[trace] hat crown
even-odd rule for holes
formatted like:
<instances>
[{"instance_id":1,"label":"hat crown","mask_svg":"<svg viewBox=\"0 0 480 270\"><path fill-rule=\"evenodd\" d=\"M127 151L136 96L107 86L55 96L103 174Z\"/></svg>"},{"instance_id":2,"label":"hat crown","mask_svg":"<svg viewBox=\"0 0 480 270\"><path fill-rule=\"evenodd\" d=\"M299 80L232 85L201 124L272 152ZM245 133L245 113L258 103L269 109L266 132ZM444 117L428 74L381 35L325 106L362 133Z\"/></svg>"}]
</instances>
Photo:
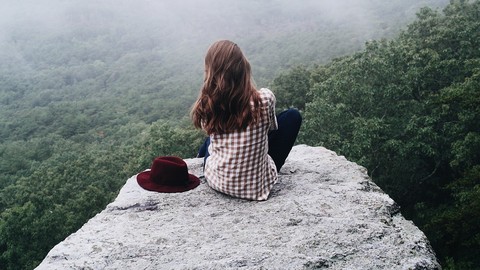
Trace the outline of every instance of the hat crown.
<instances>
[{"instance_id":1,"label":"hat crown","mask_svg":"<svg viewBox=\"0 0 480 270\"><path fill-rule=\"evenodd\" d=\"M154 191L168 193L182 192L196 188L200 183L200 179L194 175L189 173L187 164L183 159L173 156L165 156L161 157L158 157L153 160L152 165L150 169L136 175L137 182L142 188L150 191Z\"/></svg>"},{"instance_id":2,"label":"hat crown","mask_svg":"<svg viewBox=\"0 0 480 270\"><path fill-rule=\"evenodd\" d=\"M165 156L154 159L151 169L150 176L151 181L157 184L174 186L178 186L185 185L188 181L188 170L187 165L184 160L178 157L170 156Z\"/></svg>"}]
</instances>

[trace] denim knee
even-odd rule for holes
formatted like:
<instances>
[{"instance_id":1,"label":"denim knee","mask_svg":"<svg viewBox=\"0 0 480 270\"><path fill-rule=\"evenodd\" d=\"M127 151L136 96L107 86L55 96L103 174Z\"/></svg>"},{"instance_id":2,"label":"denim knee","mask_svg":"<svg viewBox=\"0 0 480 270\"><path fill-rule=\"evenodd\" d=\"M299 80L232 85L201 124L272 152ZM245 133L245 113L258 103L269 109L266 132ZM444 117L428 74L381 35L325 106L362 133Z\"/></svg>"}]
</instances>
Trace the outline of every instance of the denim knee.
<instances>
[{"instance_id":1,"label":"denim knee","mask_svg":"<svg viewBox=\"0 0 480 270\"><path fill-rule=\"evenodd\" d=\"M297 123L301 124L302 121L302 117L300 113L297 109L293 108L291 108L282 112L277 116L277 120L284 119L289 119L286 121L290 122Z\"/></svg>"}]
</instances>

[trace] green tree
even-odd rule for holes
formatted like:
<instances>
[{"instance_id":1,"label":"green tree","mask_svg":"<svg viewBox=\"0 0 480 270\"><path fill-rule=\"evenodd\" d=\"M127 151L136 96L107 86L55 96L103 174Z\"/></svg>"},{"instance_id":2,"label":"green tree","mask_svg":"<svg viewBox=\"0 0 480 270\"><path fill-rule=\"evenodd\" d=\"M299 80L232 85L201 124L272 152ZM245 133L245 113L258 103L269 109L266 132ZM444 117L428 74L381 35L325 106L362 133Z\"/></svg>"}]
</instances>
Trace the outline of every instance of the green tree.
<instances>
[{"instance_id":1,"label":"green tree","mask_svg":"<svg viewBox=\"0 0 480 270\"><path fill-rule=\"evenodd\" d=\"M310 71L311 83L311 101L306 105L304 130L300 141L312 144L325 146L367 167L372 178L401 205L404 215L412 219L424 230L445 266L452 269L480 265L479 224L478 206L480 202L478 195L480 156L480 86L479 81L480 61L480 1L452 1L442 14L429 8L421 9L417 19L398 37L391 41L373 41L366 44L366 48L361 52L334 60L327 65Z\"/></svg>"},{"instance_id":2,"label":"green tree","mask_svg":"<svg viewBox=\"0 0 480 270\"><path fill-rule=\"evenodd\" d=\"M276 98L276 110L281 111L290 108L296 108L302 111L305 109L305 103L308 102L307 94L311 87L310 82L310 72L306 67L299 66L290 70L286 73L280 75L273 80L272 89L274 91Z\"/></svg>"}]
</instances>

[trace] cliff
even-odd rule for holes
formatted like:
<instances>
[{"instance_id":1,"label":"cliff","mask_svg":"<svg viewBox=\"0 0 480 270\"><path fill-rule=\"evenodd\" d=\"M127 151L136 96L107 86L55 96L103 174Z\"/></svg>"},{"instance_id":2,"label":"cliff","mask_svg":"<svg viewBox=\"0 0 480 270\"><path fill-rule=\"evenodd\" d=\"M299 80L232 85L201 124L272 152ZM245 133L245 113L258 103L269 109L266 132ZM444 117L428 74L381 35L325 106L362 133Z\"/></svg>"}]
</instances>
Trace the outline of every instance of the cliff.
<instances>
[{"instance_id":1,"label":"cliff","mask_svg":"<svg viewBox=\"0 0 480 270\"><path fill-rule=\"evenodd\" d=\"M204 179L196 189L183 193L166 194L146 191L139 187L134 176L128 180L114 201L77 231L53 248L37 269L265 269L441 269L425 235L410 221L405 220L399 212L398 206L369 179L365 169L324 148L300 145L294 147L268 200L263 202L246 201L225 196L209 188ZM187 163L192 174L202 175L202 159L188 159Z\"/></svg>"}]
</instances>

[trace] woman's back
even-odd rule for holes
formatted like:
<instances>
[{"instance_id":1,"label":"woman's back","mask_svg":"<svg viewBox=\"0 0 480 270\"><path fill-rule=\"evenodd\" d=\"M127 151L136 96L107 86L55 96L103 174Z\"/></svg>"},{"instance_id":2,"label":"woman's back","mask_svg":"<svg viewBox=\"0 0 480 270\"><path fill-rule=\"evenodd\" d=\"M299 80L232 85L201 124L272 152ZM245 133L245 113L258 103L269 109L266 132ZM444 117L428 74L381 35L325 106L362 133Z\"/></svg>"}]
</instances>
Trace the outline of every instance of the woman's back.
<instances>
[{"instance_id":1,"label":"woman's back","mask_svg":"<svg viewBox=\"0 0 480 270\"><path fill-rule=\"evenodd\" d=\"M259 121L243 130L220 134L210 134L210 144L208 151L210 155L206 161L205 166L205 177L211 187L221 192L237 197L254 200L266 200L271 189L277 178L277 174L275 164L272 159L268 154L268 132L277 128L277 124L275 114L275 98L273 94L270 90L263 88L259 92L261 98L260 117Z\"/></svg>"},{"instance_id":2,"label":"woman's back","mask_svg":"<svg viewBox=\"0 0 480 270\"><path fill-rule=\"evenodd\" d=\"M208 183L212 188L229 195L241 198L255 200L266 200L272 187L277 180L277 173L284 163L296 139L301 123L301 117L298 111L291 109L281 114L278 123L275 114L275 96L270 90L264 88L257 91L251 76L251 66L236 43L226 40L221 40L212 44L208 50L205 59L205 73L204 82L199 97L193 106L191 114L194 125L198 128L203 128L209 137L201 148L198 156L205 156L205 177Z\"/></svg>"}]
</instances>

